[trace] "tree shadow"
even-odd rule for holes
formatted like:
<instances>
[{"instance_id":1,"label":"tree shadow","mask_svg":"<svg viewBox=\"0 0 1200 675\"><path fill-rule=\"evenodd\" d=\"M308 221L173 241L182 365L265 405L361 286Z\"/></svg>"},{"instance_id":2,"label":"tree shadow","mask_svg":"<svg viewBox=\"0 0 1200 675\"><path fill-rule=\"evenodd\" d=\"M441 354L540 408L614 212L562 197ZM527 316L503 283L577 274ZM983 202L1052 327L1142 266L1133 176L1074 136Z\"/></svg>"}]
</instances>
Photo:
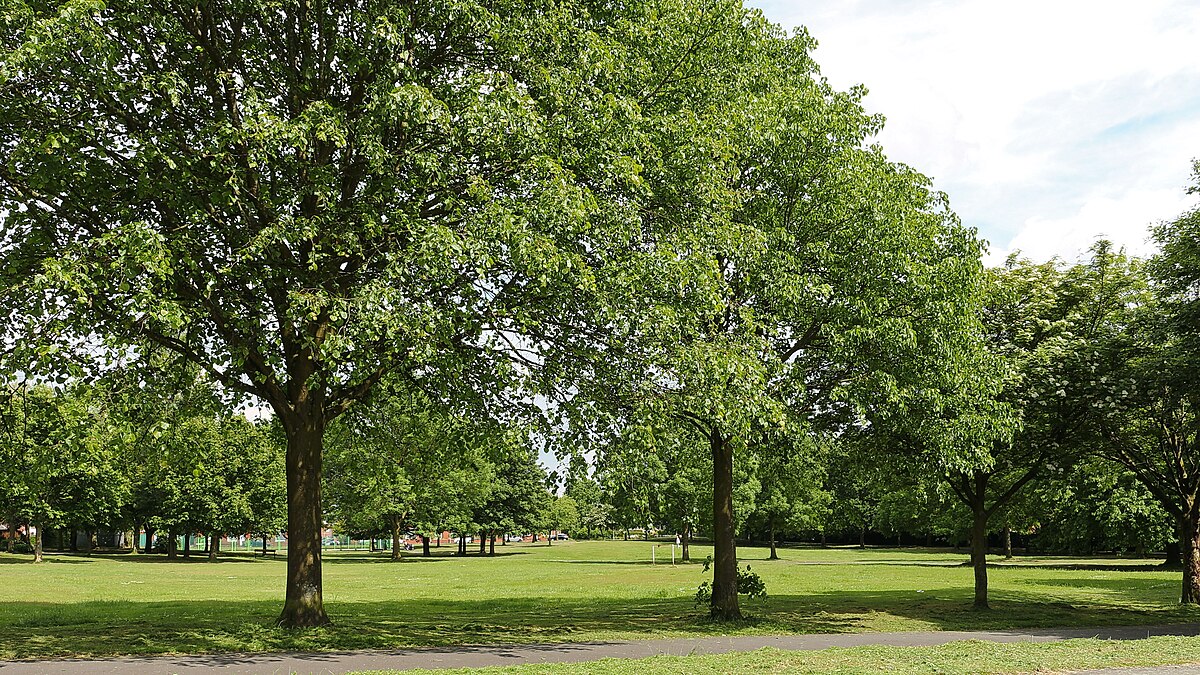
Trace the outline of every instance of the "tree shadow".
<instances>
[{"instance_id":1,"label":"tree shadow","mask_svg":"<svg viewBox=\"0 0 1200 675\"><path fill-rule=\"evenodd\" d=\"M1103 597L1083 601L1033 589L993 591L992 611L972 610L970 589L942 589L925 593L910 591L837 591L799 595L773 595L759 601L742 601L747 620L731 624L711 621L689 595L622 598L578 598L536 597L471 599L421 596L365 602L330 602L326 605L335 626L300 631L274 628L281 601L194 600L170 602L141 601L44 603L6 601L0 611L0 659L130 654L356 650L461 645L551 643L675 636L692 637L736 634L837 633L918 628L928 630L987 630L1090 626L1178 624L1200 620L1200 609L1180 606L1164 598L1156 603L1143 585L1124 589L1103 579Z\"/></svg>"},{"instance_id":2,"label":"tree shadow","mask_svg":"<svg viewBox=\"0 0 1200 675\"><path fill-rule=\"evenodd\" d=\"M95 560L118 560L122 563L153 564L203 564L207 565L218 564L259 563L273 559L239 553L219 554L215 561L210 561L205 553L198 553L188 557L180 555L173 559L164 554L153 553L149 554L95 554L88 556L81 554L69 554L80 561ZM281 556L277 560L283 561L287 558Z\"/></svg>"},{"instance_id":3,"label":"tree shadow","mask_svg":"<svg viewBox=\"0 0 1200 675\"><path fill-rule=\"evenodd\" d=\"M1077 571L1142 572L1156 572L1173 571L1159 563L1102 564L1087 564L1052 563L1044 564L1033 563L1027 564L1004 561L988 562L988 568L1004 569L1008 568L1017 569L1031 569Z\"/></svg>"},{"instance_id":4,"label":"tree shadow","mask_svg":"<svg viewBox=\"0 0 1200 675\"><path fill-rule=\"evenodd\" d=\"M12 554L10 555L0 556L0 564L33 565L33 554ZM83 564L87 562L86 558L63 557L59 555L55 555L45 554L43 558L43 564Z\"/></svg>"},{"instance_id":5,"label":"tree shadow","mask_svg":"<svg viewBox=\"0 0 1200 675\"><path fill-rule=\"evenodd\" d=\"M323 557L323 562L331 564L387 564L428 562L456 560L498 559L528 554L528 551L497 551L495 555L473 553L463 556L457 555L450 551L433 553L429 556L424 556L418 551L406 551L404 556L399 559L392 559L389 552L327 555Z\"/></svg>"}]
</instances>

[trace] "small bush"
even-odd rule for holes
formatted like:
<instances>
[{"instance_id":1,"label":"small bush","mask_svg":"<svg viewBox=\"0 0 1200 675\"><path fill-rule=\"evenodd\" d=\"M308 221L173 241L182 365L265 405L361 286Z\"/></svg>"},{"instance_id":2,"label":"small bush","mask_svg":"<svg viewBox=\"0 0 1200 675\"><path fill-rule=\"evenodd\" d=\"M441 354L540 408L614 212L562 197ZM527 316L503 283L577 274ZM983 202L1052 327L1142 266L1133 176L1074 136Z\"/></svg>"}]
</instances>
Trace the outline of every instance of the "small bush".
<instances>
[{"instance_id":1,"label":"small bush","mask_svg":"<svg viewBox=\"0 0 1200 675\"><path fill-rule=\"evenodd\" d=\"M739 594L746 595L751 599L758 599L765 598L767 594L765 583L760 576L752 571L748 564L743 568L737 568L737 589ZM712 587L711 581L706 580L699 585L695 597L695 604L699 606L711 603ZM712 556L708 556L703 565L703 572L707 574L713 562Z\"/></svg>"}]
</instances>

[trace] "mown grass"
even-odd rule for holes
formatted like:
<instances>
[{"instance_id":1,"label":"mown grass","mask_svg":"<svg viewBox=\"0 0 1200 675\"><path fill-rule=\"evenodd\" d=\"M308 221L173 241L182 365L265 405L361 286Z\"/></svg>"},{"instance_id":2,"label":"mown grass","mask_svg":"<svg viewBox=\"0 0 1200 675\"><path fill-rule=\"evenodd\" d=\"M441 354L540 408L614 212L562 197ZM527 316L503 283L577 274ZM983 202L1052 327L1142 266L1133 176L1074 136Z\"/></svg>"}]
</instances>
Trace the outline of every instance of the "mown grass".
<instances>
[{"instance_id":1,"label":"mown grass","mask_svg":"<svg viewBox=\"0 0 1200 675\"><path fill-rule=\"evenodd\" d=\"M998 643L978 641L954 642L934 647L878 647L834 648L816 651L790 651L767 649L746 653L676 657L662 656L643 659L609 659L577 664L543 664L491 668L423 671L435 675L470 672L474 675L606 675L686 673L698 675L781 673L841 675L859 675L864 672L878 672L899 675L1006 673L1051 673L1096 668L1163 665L1200 662L1200 638L1157 637L1138 641L1072 640L1053 643ZM399 671L365 671L357 675L386 675Z\"/></svg>"},{"instance_id":2,"label":"mown grass","mask_svg":"<svg viewBox=\"0 0 1200 675\"><path fill-rule=\"evenodd\" d=\"M1157 570L1154 561L1030 559L991 568L993 611L971 610L971 570L961 565L966 554L923 550L783 549L780 561L767 561L764 549L742 548L738 554L766 579L769 598L743 605L750 619L733 625L711 623L693 602L696 585L704 578L700 565L660 564L669 547L659 548L660 565L649 565L650 545L639 542L570 542L551 546L526 544L497 547L497 557L452 557L445 547L433 558L410 557L393 563L383 554L328 553L325 568L325 600L335 627L293 632L272 627L282 601L285 561L230 556L215 564L198 559L171 562L160 556L48 556L48 563L35 567L26 556L0 555L0 573L7 597L0 605L0 658L239 651L328 650L467 644L549 642L726 634L922 630L1178 623L1200 620L1200 611L1176 604L1179 573ZM697 546L692 554L700 560L710 552Z\"/></svg>"}]
</instances>

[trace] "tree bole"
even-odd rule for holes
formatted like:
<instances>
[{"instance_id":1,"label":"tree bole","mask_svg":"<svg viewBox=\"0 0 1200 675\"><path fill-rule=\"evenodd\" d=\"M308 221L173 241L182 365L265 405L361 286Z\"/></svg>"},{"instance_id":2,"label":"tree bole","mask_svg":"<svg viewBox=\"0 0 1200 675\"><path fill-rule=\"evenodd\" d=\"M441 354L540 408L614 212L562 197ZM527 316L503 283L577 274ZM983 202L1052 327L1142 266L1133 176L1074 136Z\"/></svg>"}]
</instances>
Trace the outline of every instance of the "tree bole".
<instances>
[{"instance_id":1,"label":"tree bole","mask_svg":"<svg viewBox=\"0 0 1200 675\"><path fill-rule=\"evenodd\" d=\"M277 623L280 627L297 628L325 626L331 623L323 606L321 560L321 534L323 522L321 507L321 474L324 424L319 412L306 419L294 420L288 425L286 459L288 519L287 570L285 604Z\"/></svg>"},{"instance_id":2,"label":"tree bole","mask_svg":"<svg viewBox=\"0 0 1200 675\"><path fill-rule=\"evenodd\" d=\"M987 528L988 516L985 510L976 510L973 517L971 550L972 565L974 569L974 609L988 609L988 583L986 562L987 550Z\"/></svg>"},{"instance_id":3,"label":"tree bole","mask_svg":"<svg viewBox=\"0 0 1200 675\"><path fill-rule=\"evenodd\" d=\"M732 497L733 493L733 447L715 428L710 434L710 446L713 462L713 500L714 572L710 610L712 618L723 621L741 619L738 603L737 566Z\"/></svg>"}]
</instances>

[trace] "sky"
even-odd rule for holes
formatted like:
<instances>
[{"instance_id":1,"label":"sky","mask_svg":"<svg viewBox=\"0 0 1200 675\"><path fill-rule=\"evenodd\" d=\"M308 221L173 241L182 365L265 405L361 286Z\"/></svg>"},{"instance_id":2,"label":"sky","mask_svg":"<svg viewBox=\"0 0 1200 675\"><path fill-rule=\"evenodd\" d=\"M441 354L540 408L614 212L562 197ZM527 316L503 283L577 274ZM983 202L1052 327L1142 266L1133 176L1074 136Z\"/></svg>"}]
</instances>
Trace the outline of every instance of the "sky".
<instances>
[{"instance_id":1,"label":"sky","mask_svg":"<svg viewBox=\"0 0 1200 675\"><path fill-rule=\"evenodd\" d=\"M1099 237L1109 238L1138 256L1153 252L1148 230L1155 223L1173 219L1200 201L1184 191L1191 182L1191 160L1200 156L1200 1L1196 0L928 0L748 0L772 21L790 29L802 26L819 42L814 56L825 77L840 90L859 83L868 87L867 110L885 115L888 124L877 139L891 159L909 164L934 179L934 187L949 194L953 210L991 244L984 261L999 265L1013 250L1040 262L1056 256L1073 263Z\"/></svg>"}]
</instances>

